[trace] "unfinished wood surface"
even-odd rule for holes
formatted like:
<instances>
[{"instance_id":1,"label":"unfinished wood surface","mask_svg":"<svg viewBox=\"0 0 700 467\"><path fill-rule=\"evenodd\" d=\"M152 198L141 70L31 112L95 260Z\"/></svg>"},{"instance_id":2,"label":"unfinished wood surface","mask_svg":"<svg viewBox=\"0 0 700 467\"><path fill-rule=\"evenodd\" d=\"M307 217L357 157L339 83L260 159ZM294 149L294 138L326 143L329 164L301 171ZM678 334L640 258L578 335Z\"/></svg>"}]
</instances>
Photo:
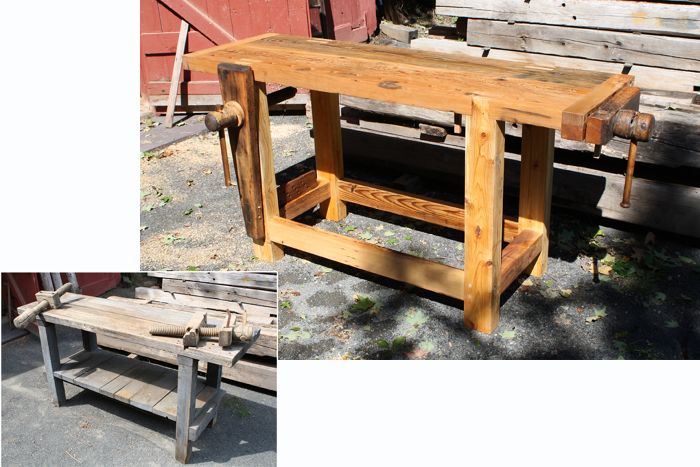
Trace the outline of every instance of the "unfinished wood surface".
<instances>
[{"instance_id":1,"label":"unfinished wood surface","mask_svg":"<svg viewBox=\"0 0 700 467\"><path fill-rule=\"evenodd\" d=\"M60 367L53 373L56 378L115 399L149 412L175 420L177 416L176 404L170 401L177 398L177 370L131 358L103 350L93 352L81 351L62 360ZM203 393L204 385L200 379L196 392L197 401L196 406L197 411L201 410L217 393L209 391Z\"/></svg>"},{"instance_id":2,"label":"unfinished wood surface","mask_svg":"<svg viewBox=\"0 0 700 467\"><path fill-rule=\"evenodd\" d=\"M197 373L197 360L179 355L178 360L177 405L176 436L175 447L175 456L178 461L182 463L187 463L191 454L191 445L189 437L189 432L190 426L195 417L195 403L196 395L195 391L198 380Z\"/></svg>"},{"instance_id":3,"label":"unfinished wood surface","mask_svg":"<svg viewBox=\"0 0 700 467\"><path fill-rule=\"evenodd\" d=\"M276 307L277 297L276 291L270 291L241 287L185 280L175 279L163 278L161 288L163 291L168 292L180 293L229 301L236 301L272 307Z\"/></svg>"},{"instance_id":4,"label":"unfinished wood surface","mask_svg":"<svg viewBox=\"0 0 700 467\"><path fill-rule=\"evenodd\" d=\"M148 272L149 276L155 277L177 279L217 284L245 287L257 288L277 291L277 272L264 273L260 272L253 273L247 272L188 272L166 271Z\"/></svg>"},{"instance_id":5,"label":"unfinished wood surface","mask_svg":"<svg viewBox=\"0 0 700 467\"><path fill-rule=\"evenodd\" d=\"M181 325L183 317L191 314L181 313L185 316L158 308L152 308L147 305L137 305L126 303L119 303L101 298L84 296L79 294L66 293L62 298L62 308L45 311L42 316L45 322L59 324L91 332L98 333L171 352L181 354L231 367L257 339L259 333L248 343L237 343L225 348L220 347L217 342L201 341L198 346L182 350L180 339L156 336L151 336L149 330L155 324L172 324ZM29 304L24 307L30 307L35 304Z\"/></svg>"},{"instance_id":6,"label":"unfinished wood surface","mask_svg":"<svg viewBox=\"0 0 700 467\"><path fill-rule=\"evenodd\" d=\"M266 223L269 218L279 215L279 203L277 197L277 187L275 179L274 158L272 147L272 139L270 127L269 114L266 92L266 83L257 80L255 84L256 92L256 106L258 129L258 152L260 160L260 180L262 191L263 213ZM282 258L284 253L281 247L271 242L269 238L269 230L266 225L264 239L254 240L254 255L264 261L274 261ZM255 77L259 80L263 78L259 76Z\"/></svg>"},{"instance_id":7,"label":"unfinished wood surface","mask_svg":"<svg viewBox=\"0 0 700 467\"><path fill-rule=\"evenodd\" d=\"M257 142L259 137L258 121L255 117L257 106L257 98L253 73L250 67L222 62L217 68L223 102L234 101L239 104L245 117L242 127L234 125L228 128L229 139L232 149L241 207L247 234L255 241L260 241L264 239L263 196L261 189L260 161Z\"/></svg>"},{"instance_id":8,"label":"unfinished wood surface","mask_svg":"<svg viewBox=\"0 0 700 467\"><path fill-rule=\"evenodd\" d=\"M338 234L322 231L296 222L281 218L273 218L270 223L270 233L273 240L287 246L389 278L459 299L463 297L463 270L395 251Z\"/></svg>"},{"instance_id":9,"label":"unfinished wood surface","mask_svg":"<svg viewBox=\"0 0 700 467\"><path fill-rule=\"evenodd\" d=\"M320 204L322 207L331 202L331 185L327 180L321 179L314 188L296 198L291 200L285 204L280 206L280 216L289 219L293 219L306 212L314 208Z\"/></svg>"},{"instance_id":10,"label":"unfinished wood surface","mask_svg":"<svg viewBox=\"0 0 700 467\"><path fill-rule=\"evenodd\" d=\"M611 173L601 170L564 163L554 162L553 203L558 206L610 219L618 220L657 229L661 226L667 231L700 238L700 188L678 184L640 178L636 178L632 198L632 206L627 209L619 207L625 178L621 173ZM463 183L463 173L464 147L377 134L362 130L352 130L345 128L344 135L346 156L347 160L360 161L378 166L387 165L394 169L399 168L404 171L443 182L448 181L453 186ZM520 154L506 153L505 179L507 192L512 196L518 196ZM580 158L591 158L591 150L580 154ZM668 209L669 203L675 205L675 209ZM640 143L640 153L646 145Z\"/></svg>"},{"instance_id":11,"label":"unfinished wood surface","mask_svg":"<svg viewBox=\"0 0 700 467\"><path fill-rule=\"evenodd\" d=\"M279 36L268 36L242 44L231 44L222 48L214 48L188 54L185 59L188 69L212 73L218 63L246 63L253 68L256 79L315 90L468 114L470 113L472 96L477 95L489 98L494 116L499 119L533 124L555 128L559 128L562 110L609 78L611 74L554 67L541 64L535 66L515 64L509 62L482 58L457 57L414 50L318 39Z\"/></svg>"},{"instance_id":12,"label":"unfinished wood surface","mask_svg":"<svg viewBox=\"0 0 700 467\"><path fill-rule=\"evenodd\" d=\"M269 318L265 319L254 316L248 316L248 323L261 327L260 335L257 341L247 350L246 354L276 357L277 353L277 322L276 318ZM193 313L199 311L205 311L207 312L210 323L222 323L226 318L226 314L220 311L189 306L177 304L170 304L155 302L145 299L135 299L116 296L110 296L107 300L116 301L122 301L134 303L142 305L147 303L152 307L157 307L172 311L184 311L188 313Z\"/></svg>"},{"instance_id":13,"label":"unfinished wood surface","mask_svg":"<svg viewBox=\"0 0 700 467\"><path fill-rule=\"evenodd\" d=\"M526 271L540 253L546 254L546 250L542 249L541 233L530 230L524 230L501 252L501 266L500 273L499 294L506 290L520 274Z\"/></svg>"},{"instance_id":14,"label":"unfinished wood surface","mask_svg":"<svg viewBox=\"0 0 700 467\"><path fill-rule=\"evenodd\" d=\"M170 84L166 114L164 124L166 128L171 128L173 125L173 121L179 85L180 85L180 76L182 73L182 65L183 57L187 40L189 25L186 20L182 20L175 53L175 57Z\"/></svg>"},{"instance_id":15,"label":"unfinished wood surface","mask_svg":"<svg viewBox=\"0 0 700 467\"><path fill-rule=\"evenodd\" d=\"M167 303L174 303L202 308L208 308L225 311L228 310L238 314L245 312L252 316L264 317L267 318L276 315L276 307L265 306L253 304L234 302L205 297L198 297L184 294L165 292L160 289L137 287L135 290L135 297L161 301Z\"/></svg>"},{"instance_id":16,"label":"unfinished wood surface","mask_svg":"<svg viewBox=\"0 0 700 467\"><path fill-rule=\"evenodd\" d=\"M404 192L350 179L339 180L340 197L345 201L388 212L463 231L464 227L464 208L460 205ZM504 223L504 241L508 242L517 235L519 226L515 220L505 218Z\"/></svg>"},{"instance_id":17,"label":"unfinished wood surface","mask_svg":"<svg viewBox=\"0 0 700 467\"><path fill-rule=\"evenodd\" d=\"M626 75L617 75L609 79L595 88L589 93L565 109L562 116L561 134L562 138L579 141L584 140L587 118L592 113L602 104L608 100L618 91L624 87L632 85L633 77Z\"/></svg>"},{"instance_id":18,"label":"unfinished wood surface","mask_svg":"<svg viewBox=\"0 0 700 467\"><path fill-rule=\"evenodd\" d=\"M310 170L279 186L277 192L278 200L281 206L299 197L317 187L318 183L316 171L314 170Z\"/></svg>"},{"instance_id":19,"label":"unfinished wood surface","mask_svg":"<svg viewBox=\"0 0 700 467\"><path fill-rule=\"evenodd\" d=\"M532 23L540 23L580 27L662 33L666 33L696 37L700 36L700 8L696 5L645 2L639 1L601 0L536 0L529 2L518 0L492 0L487 4L479 0L436 0L435 13L441 15Z\"/></svg>"},{"instance_id":20,"label":"unfinished wood surface","mask_svg":"<svg viewBox=\"0 0 700 467\"><path fill-rule=\"evenodd\" d=\"M602 82L611 74L623 73L624 64L584 59L505 50L492 49L488 52L488 57L481 60L494 60L507 63L518 62L521 66L547 69L556 67L573 68L609 74ZM630 75L634 76L634 84L642 89L672 91L677 92L694 92L694 86L698 85L700 73L675 69L673 70L640 65L633 65L629 71ZM482 57L484 53L483 47L470 46L465 42L449 40L425 38L419 38L411 42L411 49L447 53L453 53L468 57ZM533 121L528 121L523 119L521 123L526 123L553 128L558 126L543 125Z\"/></svg>"},{"instance_id":21,"label":"unfinished wood surface","mask_svg":"<svg viewBox=\"0 0 700 467\"><path fill-rule=\"evenodd\" d=\"M466 149L465 184L465 196L464 291L464 325L489 334L497 327L499 320L500 281L502 233L501 229L503 204L504 146L505 131L503 122L498 122L490 115L488 104L485 99L475 97L470 122L470 143Z\"/></svg>"},{"instance_id":22,"label":"unfinished wood surface","mask_svg":"<svg viewBox=\"0 0 700 467\"><path fill-rule=\"evenodd\" d=\"M641 65L700 72L700 47L697 39L605 30L576 28L538 24L516 23L469 18L467 36L467 45L563 56Z\"/></svg>"},{"instance_id":23,"label":"unfinished wood surface","mask_svg":"<svg viewBox=\"0 0 700 467\"><path fill-rule=\"evenodd\" d=\"M321 213L327 220L338 221L346 217L347 213L346 206L340 198L338 191L338 180L344 176L341 132L340 128L339 99L338 94L321 92L311 90L310 94L314 133L314 139L316 162L316 170L318 178L327 182L330 190L330 198L321 204Z\"/></svg>"},{"instance_id":24,"label":"unfinished wood surface","mask_svg":"<svg viewBox=\"0 0 700 467\"><path fill-rule=\"evenodd\" d=\"M244 358L236 363L233 367L223 367L222 372L223 378L231 381L235 381L253 386L259 387L270 390L276 391L276 367L272 361L267 364L248 360ZM103 335L97 335L98 345L108 348L131 353L155 360L171 364L176 364L176 358L174 354L164 351L156 349L148 348ZM206 363L199 361L199 372L205 374L207 369Z\"/></svg>"},{"instance_id":25,"label":"unfinished wood surface","mask_svg":"<svg viewBox=\"0 0 700 467\"><path fill-rule=\"evenodd\" d=\"M518 213L518 222L520 229L532 231L539 235L539 249L541 253L529 272L538 277L543 275L547 270L549 227L551 204L553 167L554 157L554 130L526 125L523 126L521 155L519 204Z\"/></svg>"},{"instance_id":26,"label":"unfinished wood surface","mask_svg":"<svg viewBox=\"0 0 700 467\"><path fill-rule=\"evenodd\" d=\"M42 352L47 380L52 401L55 406L59 406L66 402L65 389L62 381L56 377L54 373L60 368L60 360L55 325L44 321L43 319L36 320L38 328Z\"/></svg>"}]
</instances>

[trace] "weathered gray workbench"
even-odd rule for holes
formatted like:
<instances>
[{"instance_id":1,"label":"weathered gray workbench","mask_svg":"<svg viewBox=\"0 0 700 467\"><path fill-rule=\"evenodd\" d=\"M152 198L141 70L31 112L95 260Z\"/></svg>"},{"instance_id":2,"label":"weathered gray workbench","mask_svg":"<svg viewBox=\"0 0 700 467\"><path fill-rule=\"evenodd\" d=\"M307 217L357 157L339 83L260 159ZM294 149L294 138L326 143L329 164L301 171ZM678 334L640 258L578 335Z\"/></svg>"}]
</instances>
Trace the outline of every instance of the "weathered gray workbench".
<instances>
[{"instance_id":1,"label":"weathered gray workbench","mask_svg":"<svg viewBox=\"0 0 700 467\"><path fill-rule=\"evenodd\" d=\"M175 458L186 464L191 453L191 443L200 436L206 427L214 424L223 392L220 388L222 365L231 367L240 359L259 336L259 329L248 342L234 342L230 347L222 348L214 341L200 341L196 347L183 348L182 339L149 335L149 329L155 325L186 325L192 316L190 312L113 301L77 294L67 293L61 298L61 308L46 311L37 317L42 350L51 397L56 405L61 406L66 400L63 382L68 382L172 420L176 422ZM178 370L131 358L98 348L96 342L96 333L137 344L145 348L177 355ZM81 329L84 349L63 359L59 357L55 324ZM199 360L207 363L206 378L199 378L197 372ZM219 325L224 314L211 312L208 323ZM34 306L35 302L18 309L20 313Z\"/></svg>"}]
</instances>

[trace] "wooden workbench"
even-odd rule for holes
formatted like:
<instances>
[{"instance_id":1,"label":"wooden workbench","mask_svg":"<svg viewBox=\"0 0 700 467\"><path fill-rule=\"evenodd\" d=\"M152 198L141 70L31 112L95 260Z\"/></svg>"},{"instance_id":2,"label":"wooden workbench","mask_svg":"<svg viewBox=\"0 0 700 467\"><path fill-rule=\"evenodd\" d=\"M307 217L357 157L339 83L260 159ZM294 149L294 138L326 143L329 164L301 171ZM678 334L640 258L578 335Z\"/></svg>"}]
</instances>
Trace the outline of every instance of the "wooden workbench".
<instances>
[{"instance_id":1,"label":"wooden workbench","mask_svg":"<svg viewBox=\"0 0 700 467\"><path fill-rule=\"evenodd\" d=\"M281 259L285 245L464 301L464 325L492 333L499 321L499 296L523 271L540 276L546 271L555 129L565 138L602 144L610 137L609 118L618 108L638 108L638 89L632 88L633 76L602 73L360 44L267 34L185 55L186 69L219 74L224 102L237 101L246 120L232 139L244 134L236 149L237 175L247 231L255 243L256 256L268 260ZM340 94L452 112L466 117L465 205L448 203L344 177L339 112ZM459 269L313 228L291 220L320 203L323 217L337 222L346 216L346 203L353 203L465 231L465 269ZM310 89L316 153L316 170L276 187L265 87L265 82ZM523 125L520 197L518 218L508 219L503 217L504 120ZM252 139L256 144L243 144Z\"/></svg>"},{"instance_id":2,"label":"wooden workbench","mask_svg":"<svg viewBox=\"0 0 700 467\"><path fill-rule=\"evenodd\" d=\"M259 329L250 341L245 343L237 342L225 349L212 341L200 342L197 347L182 348L182 339L151 336L149 330L152 326L164 324L186 325L193 314L187 312L107 300L78 294L67 293L61 298L62 306L42 313L37 319L42 350L51 397L55 404L59 406L66 402L64 381L120 401L176 422L175 458L186 464L191 453L191 443L197 439L206 427L214 424L219 404L224 394L220 387L222 366L231 367L240 359L259 336ZM96 333L137 345L141 348L158 350L177 355L178 370L126 357L97 347ZM59 355L55 324L81 329L83 337L83 350L62 359ZM198 361L207 362L206 379L200 379L197 375ZM221 324L222 315L208 316L208 324ZM37 304L33 302L17 309L19 313Z\"/></svg>"}]
</instances>

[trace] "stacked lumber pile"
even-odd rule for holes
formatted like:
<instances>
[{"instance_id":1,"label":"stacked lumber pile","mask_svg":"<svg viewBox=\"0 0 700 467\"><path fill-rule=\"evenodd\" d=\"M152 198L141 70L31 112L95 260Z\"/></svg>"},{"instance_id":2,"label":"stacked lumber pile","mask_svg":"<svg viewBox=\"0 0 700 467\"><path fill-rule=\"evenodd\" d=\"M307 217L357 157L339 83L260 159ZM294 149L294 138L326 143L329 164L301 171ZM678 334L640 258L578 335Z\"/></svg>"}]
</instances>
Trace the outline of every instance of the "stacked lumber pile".
<instances>
[{"instance_id":1,"label":"stacked lumber pile","mask_svg":"<svg viewBox=\"0 0 700 467\"><path fill-rule=\"evenodd\" d=\"M700 238L700 49L700 1L688 0L673 3L612 0L570 0L565 2L546 0L498 0L490 2L475 0L436 0L436 14L460 17L455 27L434 28L432 37L412 40L411 47L416 49L524 62L540 67L563 67L635 75L635 85L642 89L640 111L654 114L657 123L651 142L639 144L631 209L620 208L628 143L617 138L602 148L602 159L592 159L593 146L585 143L561 140L557 134L554 183L554 204L605 217ZM455 114L354 98L345 96L340 100L343 105L344 147L350 157L359 157L364 152L375 159L400 164L411 169L452 174L463 165L464 127L469 122L455 121ZM506 192L517 193L520 129L517 124L508 124Z\"/></svg>"},{"instance_id":2,"label":"stacked lumber pile","mask_svg":"<svg viewBox=\"0 0 700 467\"><path fill-rule=\"evenodd\" d=\"M165 308L193 312L204 311L213 317L224 317L226 311L230 311L241 319L245 312L248 322L261 329L261 336L240 361L231 368L223 368L223 378L271 390L276 390L277 332L277 273L217 272L151 272L150 276L161 278L161 288L135 287L135 298L109 297L109 299L135 301ZM98 342L102 345L134 353L146 357L174 363L174 356L162 355L143 355L141 350L134 348L124 348L130 344L117 343L98 335ZM200 371L205 371L205 366L201 365Z\"/></svg>"}]
</instances>

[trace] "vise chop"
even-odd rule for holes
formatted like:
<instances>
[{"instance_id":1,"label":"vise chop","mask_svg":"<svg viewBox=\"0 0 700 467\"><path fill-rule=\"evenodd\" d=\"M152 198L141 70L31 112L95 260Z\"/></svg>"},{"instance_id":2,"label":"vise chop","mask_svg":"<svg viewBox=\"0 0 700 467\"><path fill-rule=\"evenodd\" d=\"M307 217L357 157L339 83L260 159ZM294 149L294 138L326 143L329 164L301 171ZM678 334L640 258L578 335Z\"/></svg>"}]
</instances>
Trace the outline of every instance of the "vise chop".
<instances>
[{"instance_id":1,"label":"vise chop","mask_svg":"<svg viewBox=\"0 0 700 467\"><path fill-rule=\"evenodd\" d=\"M21 328L25 328L42 312L49 309L55 309L60 308L61 304L60 297L72 289L73 285L69 282L54 291L40 291L35 294L36 300L39 302L34 307L27 310L15 318L13 322L16 327Z\"/></svg>"}]
</instances>

